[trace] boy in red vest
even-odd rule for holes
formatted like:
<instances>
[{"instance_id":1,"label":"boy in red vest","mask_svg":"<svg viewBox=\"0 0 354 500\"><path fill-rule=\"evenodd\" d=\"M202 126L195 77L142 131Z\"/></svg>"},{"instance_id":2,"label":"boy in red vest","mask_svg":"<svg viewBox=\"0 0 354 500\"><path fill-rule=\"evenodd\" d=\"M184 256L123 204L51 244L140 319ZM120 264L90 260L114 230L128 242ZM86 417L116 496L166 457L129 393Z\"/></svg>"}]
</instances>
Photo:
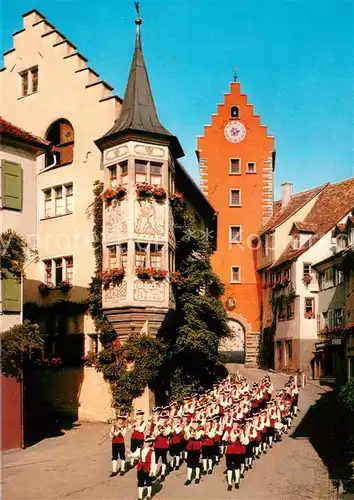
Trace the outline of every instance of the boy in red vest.
<instances>
[{"instance_id":1,"label":"boy in red vest","mask_svg":"<svg viewBox=\"0 0 354 500\"><path fill-rule=\"evenodd\" d=\"M147 500L151 500L152 492L152 478L156 467L155 452L152 446L154 438L150 436L147 436L144 441L144 444L140 451L140 455L139 460L137 467L138 491L138 496L139 500L143 500L144 488L147 487Z\"/></svg>"},{"instance_id":2,"label":"boy in red vest","mask_svg":"<svg viewBox=\"0 0 354 500\"><path fill-rule=\"evenodd\" d=\"M200 459L202 448L202 439L203 433L199 427L200 422L198 420L190 429L188 434L187 455L187 480L185 483L186 487L191 484L193 469L195 469L196 475L195 483L199 485L200 479Z\"/></svg>"},{"instance_id":3,"label":"boy in red vest","mask_svg":"<svg viewBox=\"0 0 354 500\"><path fill-rule=\"evenodd\" d=\"M111 478L118 474L117 469L118 461L119 457L121 461L121 466L120 475L124 475L125 471L125 443L124 439L126 434L126 417L122 415L117 417L117 421L113 424L110 432L110 436L112 440L112 469Z\"/></svg>"}]
</instances>

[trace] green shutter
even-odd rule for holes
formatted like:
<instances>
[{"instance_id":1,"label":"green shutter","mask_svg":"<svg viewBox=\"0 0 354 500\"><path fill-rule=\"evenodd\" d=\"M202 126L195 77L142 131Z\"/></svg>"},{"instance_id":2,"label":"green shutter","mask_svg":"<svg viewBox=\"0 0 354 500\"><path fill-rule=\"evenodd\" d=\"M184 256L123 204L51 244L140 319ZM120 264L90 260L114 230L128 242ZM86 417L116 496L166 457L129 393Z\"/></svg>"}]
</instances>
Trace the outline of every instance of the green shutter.
<instances>
[{"instance_id":1,"label":"green shutter","mask_svg":"<svg viewBox=\"0 0 354 500\"><path fill-rule=\"evenodd\" d=\"M2 162L2 204L3 208L18 210L22 210L22 169L20 164L15 163L4 160Z\"/></svg>"},{"instance_id":2,"label":"green shutter","mask_svg":"<svg viewBox=\"0 0 354 500\"><path fill-rule=\"evenodd\" d=\"M1 280L2 284L2 310L5 312L21 312L21 282L14 276L9 276Z\"/></svg>"}]
</instances>

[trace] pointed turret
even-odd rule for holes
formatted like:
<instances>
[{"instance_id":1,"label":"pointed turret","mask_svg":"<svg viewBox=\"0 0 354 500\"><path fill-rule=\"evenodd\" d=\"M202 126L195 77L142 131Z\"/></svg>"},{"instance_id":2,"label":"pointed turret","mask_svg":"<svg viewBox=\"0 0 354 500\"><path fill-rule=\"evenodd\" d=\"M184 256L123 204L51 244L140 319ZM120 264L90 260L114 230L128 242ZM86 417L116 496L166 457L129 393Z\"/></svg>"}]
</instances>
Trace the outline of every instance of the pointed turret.
<instances>
[{"instance_id":1,"label":"pointed turret","mask_svg":"<svg viewBox=\"0 0 354 500\"><path fill-rule=\"evenodd\" d=\"M127 140L127 137L131 136L143 141L147 139L150 144L154 140L158 142L168 143L175 158L184 157L184 153L178 139L169 132L160 122L157 113L152 93L149 79L142 51L141 36L141 28L142 20L139 15L135 20L136 28L136 40L134 53L129 75L128 81L120 114L113 126L106 134L95 142L100 149L114 143L120 142L120 138Z\"/></svg>"}]
</instances>

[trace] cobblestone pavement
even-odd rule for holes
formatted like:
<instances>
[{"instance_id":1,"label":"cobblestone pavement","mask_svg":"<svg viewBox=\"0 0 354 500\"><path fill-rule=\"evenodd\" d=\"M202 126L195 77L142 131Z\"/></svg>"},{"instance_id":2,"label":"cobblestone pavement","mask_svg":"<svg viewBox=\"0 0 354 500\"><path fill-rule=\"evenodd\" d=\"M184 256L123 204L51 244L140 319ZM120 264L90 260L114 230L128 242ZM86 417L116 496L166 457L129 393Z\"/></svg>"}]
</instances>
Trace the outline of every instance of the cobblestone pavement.
<instances>
[{"instance_id":1,"label":"cobblestone pavement","mask_svg":"<svg viewBox=\"0 0 354 500\"><path fill-rule=\"evenodd\" d=\"M110 470L110 444L108 439L101 447L98 443L107 431L107 425L85 423L66 432L63 436L47 439L27 449L4 453L2 464L2 498L6 500L31 500L78 499L89 500L104 499L133 500L137 498L136 473L133 469L123 477L109 478ZM329 480L326 468L307 439L292 439L290 434L277 444L257 461L253 469L247 472L239 490L228 492L224 473L225 460L216 468L211 476L202 476L201 484L185 487L186 471L184 464L179 471L171 472L163 484L155 483L154 496L157 500L189 499L216 500L235 498L246 500L270 499L275 500L335 500L337 496ZM314 383L310 383L300 393L300 413L293 423L292 432L296 428L308 409L325 390ZM242 369L250 380L258 380L265 374L260 369ZM283 374L270 374L277 388L282 387L287 378Z\"/></svg>"}]
</instances>

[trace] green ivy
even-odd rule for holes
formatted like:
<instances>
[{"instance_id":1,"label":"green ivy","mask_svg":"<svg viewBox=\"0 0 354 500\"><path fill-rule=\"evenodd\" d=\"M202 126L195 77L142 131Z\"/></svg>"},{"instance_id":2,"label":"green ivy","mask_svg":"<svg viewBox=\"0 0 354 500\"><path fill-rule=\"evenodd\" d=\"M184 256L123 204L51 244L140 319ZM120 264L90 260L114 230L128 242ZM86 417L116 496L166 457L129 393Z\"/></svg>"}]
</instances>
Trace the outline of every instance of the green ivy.
<instances>
[{"instance_id":1,"label":"green ivy","mask_svg":"<svg viewBox=\"0 0 354 500\"><path fill-rule=\"evenodd\" d=\"M26 248L28 248L27 244L23 237L11 229L1 233L1 277L5 278L11 275L15 275L19 280L24 274L24 267L26 259Z\"/></svg>"}]
</instances>

